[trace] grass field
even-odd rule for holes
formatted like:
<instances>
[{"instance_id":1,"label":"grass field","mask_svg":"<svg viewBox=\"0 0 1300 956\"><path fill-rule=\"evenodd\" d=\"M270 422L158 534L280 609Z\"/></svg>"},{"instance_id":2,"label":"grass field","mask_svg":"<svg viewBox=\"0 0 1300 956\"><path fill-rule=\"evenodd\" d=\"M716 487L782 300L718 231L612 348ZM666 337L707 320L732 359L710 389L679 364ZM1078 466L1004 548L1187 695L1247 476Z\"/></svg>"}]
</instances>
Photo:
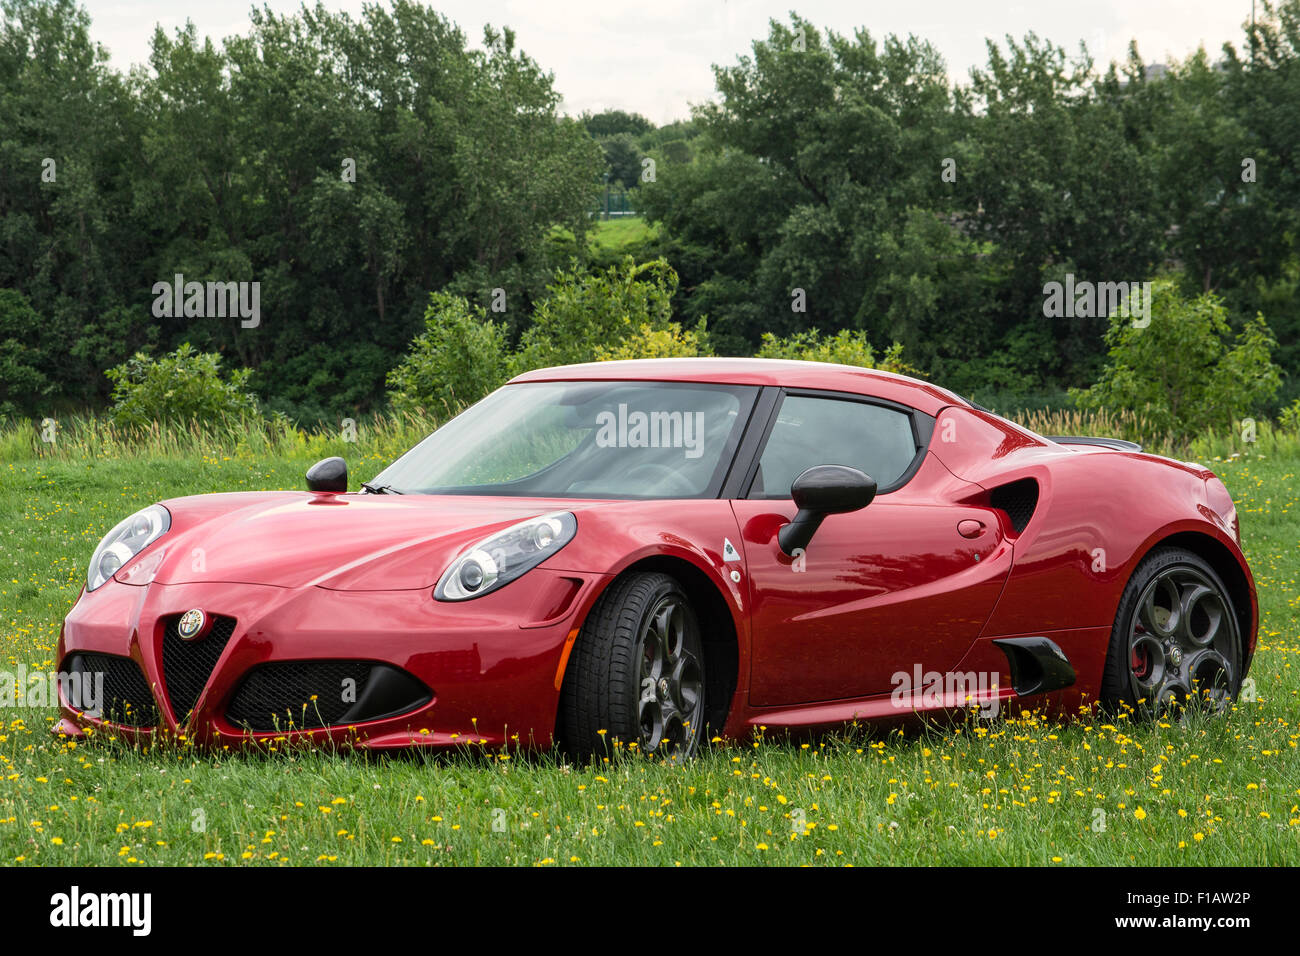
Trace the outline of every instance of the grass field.
<instances>
[{"instance_id":1,"label":"grass field","mask_svg":"<svg viewBox=\"0 0 1300 956\"><path fill-rule=\"evenodd\" d=\"M657 234L658 227L649 225L639 216L630 216L597 221L592 237L593 243L608 249L617 250L625 248L630 245L651 238Z\"/></svg>"},{"instance_id":2,"label":"grass field","mask_svg":"<svg viewBox=\"0 0 1300 956\"><path fill-rule=\"evenodd\" d=\"M213 755L175 746L143 754L106 739L79 744L50 737L54 708L33 706L0 710L0 861L18 865L465 864L854 864L1193 865L1300 864L1300 509L1296 500L1300 459L1253 458L1213 463L1236 497L1263 612L1253 700L1243 700L1229 719L1140 726L1087 719L1062 727L1026 717L876 739L850 732L812 745L744 742L716 746L685 767L625 755L593 767L568 766L550 754L532 758L476 751L440 758L298 751ZM90 552L102 534L129 512L162 498L208 491L300 487L306 460L272 460L245 453L232 456L0 460L0 671L52 669L60 620L77 597ZM379 470L353 457L354 482Z\"/></svg>"}]
</instances>

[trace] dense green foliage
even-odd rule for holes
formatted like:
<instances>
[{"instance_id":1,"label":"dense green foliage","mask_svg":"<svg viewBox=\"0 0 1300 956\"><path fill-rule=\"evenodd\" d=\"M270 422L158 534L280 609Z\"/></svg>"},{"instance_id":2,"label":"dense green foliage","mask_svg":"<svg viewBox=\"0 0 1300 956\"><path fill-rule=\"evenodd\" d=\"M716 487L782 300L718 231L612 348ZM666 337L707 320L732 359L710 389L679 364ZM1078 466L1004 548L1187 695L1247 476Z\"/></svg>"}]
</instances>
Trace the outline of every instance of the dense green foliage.
<instances>
[{"instance_id":1,"label":"dense green foliage","mask_svg":"<svg viewBox=\"0 0 1300 956\"><path fill-rule=\"evenodd\" d=\"M784 337L779 337L769 333L763 334L758 356L764 358L816 361L883 369L887 371L901 373L915 371L903 361L901 344L893 343L879 358L861 332L841 330L833 335L823 337L816 328Z\"/></svg>"},{"instance_id":2,"label":"dense green foliage","mask_svg":"<svg viewBox=\"0 0 1300 956\"><path fill-rule=\"evenodd\" d=\"M659 329L645 322L640 322L614 347L599 347L596 351L596 358L601 361L662 358L699 357L712 355L705 320L701 320L695 327L683 329L678 322L670 322Z\"/></svg>"},{"instance_id":3,"label":"dense green foliage","mask_svg":"<svg viewBox=\"0 0 1300 956\"><path fill-rule=\"evenodd\" d=\"M912 368L960 392L1003 397L1057 395L1098 382L1113 347L1105 313L1044 314L1045 285L1054 282L1116 283L1168 277L1187 298L1213 292L1232 335L1265 321L1283 382L1234 395L1233 414L1270 414L1300 391L1300 207L1300 0L1266 5L1242 42L1148 71L1136 48L1122 64L1100 64L1035 35L989 44L986 64L955 85L939 52L922 38L824 33L796 14L772 25L747 56L715 66L717 95L684 120L660 127L626 110L562 117L549 72L518 49L510 29L487 28L477 48L457 26L414 0L368 6L356 17L308 6L289 16L255 8L249 32L216 43L187 27L153 35L150 62L126 76L110 68L76 0L0 0L0 415L42 416L108 404L113 383L103 374L146 348L162 355L185 343L253 372L248 383L265 408L313 421L381 409L386 396L453 405L519 367L624 355L781 353L803 350L822 358L899 344L879 361ZM156 283L259 283L260 318L159 315ZM615 244L588 241L605 181L628 194L653 227ZM642 302L622 259L660 276ZM1107 385L1106 402L1136 400Z\"/></svg>"},{"instance_id":4,"label":"dense green foliage","mask_svg":"<svg viewBox=\"0 0 1300 956\"><path fill-rule=\"evenodd\" d=\"M430 291L447 288L484 303L498 287L517 316L572 249L557 248L549 238L556 224L581 237L601 166L600 151L577 121L560 118L549 74L516 49L512 33L487 30L482 50L471 49L462 31L430 9L407 0L366 7L358 20L317 6L286 17L255 7L251 32L214 45L188 26L174 34L155 33L149 69L124 77L107 68L105 52L91 41L89 17L69 0L3 0L0 55L0 286L19 289L42 318L46 353L59 356L58 395L67 402L100 402L108 396L103 371L153 341L168 349L186 340L255 370L254 385L273 405L309 414L366 407L379 397L387 372L415 335ZM262 321L255 329L228 318L153 318L154 285L179 273L188 280L259 281Z\"/></svg>"},{"instance_id":5,"label":"dense green foliage","mask_svg":"<svg viewBox=\"0 0 1300 956\"><path fill-rule=\"evenodd\" d=\"M508 376L505 336L499 323L487 319L485 309L473 306L462 297L444 293L433 293L425 315L425 330L412 342L410 351L388 376L391 404L398 412L422 408L444 413L474 402L502 384Z\"/></svg>"},{"instance_id":6,"label":"dense green foliage","mask_svg":"<svg viewBox=\"0 0 1300 956\"><path fill-rule=\"evenodd\" d=\"M521 338L520 347L511 364L514 372L549 366L595 361L598 350L614 348L643 324L656 328L666 328L673 318L673 297L678 285L678 275L666 261L658 259L638 265L626 256L621 262L593 274L576 268L557 273L546 298L538 307L530 327Z\"/></svg>"},{"instance_id":7,"label":"dense green foliage","mask_svg":"<svg viewBox=\"0 0 1300 956\"><path fill-rule=\"evenodd\" d=\"M462 298L439 293L433 294L426 315L426 328L388 379L392 406L399 411L427 410L439 415L476 401L512 375L538 368L593 361L714 355L706 320L702 318L691 328L673 320L673 297L679 283L675 270L662 258L637 265L626 255L621 262L594 272L576 265L558 272L517 350L509 351L500 325ZM824 337L815 329L781 338L765 332L757 357L840 363L899 372L915 371L903 361L901 344L895 343L878 356L861 332L842 331Z\"/></svg>"},{"instance_id":8,"label":"dense green foliage","mask_svg":"<svg viewBox=\"0 0 1300 956\"><path fill-rule=\"evenodd\" d=\"M662 258L637 265L627 256L621 262L593 272L576 265L557 272L517 349L510 351L500 325L462 298L435 292L427 309L425 331L415 339L407 356L389 376L391 405L398 411L426 410L441 415L478 400L513 375L541 367L611 359L679 357L711 354L705 322L685 330L672 319L677 275Z\"/></svg>"},{"instance_id":9,"label":"dense green foliage","mask_svg":"<svg viewBox=\"0 0 1300 956\"><path fill-rule=\"evenodd\" d=\"M822 34L799 16L778 24L737 64L716 67L718 98L698 109L694 163L660 165L657 182L641 187L640 209L663 226L654 253L667 256L682 276L681 312L687 320L706 314L719 351L744 351L767 332L860 330L873 342L900 341L910 362L959 391L1030 392L1094 382L1105 360L1106 315L1044 316L1044 285L1070 275L1087 282L1135 282L1168 273L1190 293L1217 292L1235 328L1260 311L1278 338L1281 365L1292 370L1300 359L1300 180L1295 161L1300 144L1300 1L1288 0L1262 12L1246 45L1257 48L1254 58L1229 47L1216 64L1203 51L1150 75L1135 48L1125 64L1100 64L1033 35L988 46L988 63L965 85L951 86L938 51L916 37ZM803 311L793 306L800 289L806 301ZM1300 391L1293 378L1283 392Z\"/></svg>"},{"instance_id":10,"label":"dense green foliage","mask_svg":"<svg viewBox=\"0 0 1300 956\"><path fill-rule=\"evenodd\" d=\"M1205 293L1192 300L1184 299L1169 282L1155 284L1149 326L1139 320L1113 314L1106 337L1110 359L1096 385L1075 393L1077 404L1084 409L1128 408L1141 412L1157 433L1168 434L1184 451L1195 435L1228 427L1271 400L1281 385L1279 370L1270 359L1275 340L1259 316L1247 322L1230 346L1226 309L1215 295Z\"/></svg>"},{"instance_id":11,"label":"dense green foliage","mask_svg":"<svg viewBox=\"0 0 1300 956\"><path fill-rule=\"evenodd\" d=\"M45 334L46 325L24 296L12 289L0 289L0 416L13 415L30 408L54 390L54 356L40 347Z\"/></svg>"},{"instance_id":12,"label":"dense green foliage","mask_svg":"<svg viewBox=\"0 0 1300 956\"><path fill-rule=\"evenodd\" d=\"M154 422L169 424L231 421L259 414L257 399L247 388L252 371L246 368L233 370L228 377L222 375L220 354L196 352L189 343L183 343L177 350L157 360L140 352L105 374L113 384L111 419L116 425L142 427Z\"/></svg>"}]
</instances>

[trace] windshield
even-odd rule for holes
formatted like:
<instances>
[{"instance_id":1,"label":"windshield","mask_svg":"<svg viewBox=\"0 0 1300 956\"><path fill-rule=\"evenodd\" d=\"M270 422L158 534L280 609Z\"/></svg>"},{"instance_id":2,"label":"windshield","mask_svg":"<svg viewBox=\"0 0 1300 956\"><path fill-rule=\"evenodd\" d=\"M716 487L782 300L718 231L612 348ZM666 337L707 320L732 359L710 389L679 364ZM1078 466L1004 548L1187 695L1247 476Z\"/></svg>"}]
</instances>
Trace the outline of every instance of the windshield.
<instances>
[{"instance_id":1,"label":"windshield","mask_svg":"<svg viewBox=\"0 0 1300 956\"><path fill-rule=\"evenodd\" d=\"M371 484L409 493L608 498L716 498L757 392L757 387L690 383L591 381L526 383L504 386L443 426L377 476Z\"/></svg>"}]
</instances>

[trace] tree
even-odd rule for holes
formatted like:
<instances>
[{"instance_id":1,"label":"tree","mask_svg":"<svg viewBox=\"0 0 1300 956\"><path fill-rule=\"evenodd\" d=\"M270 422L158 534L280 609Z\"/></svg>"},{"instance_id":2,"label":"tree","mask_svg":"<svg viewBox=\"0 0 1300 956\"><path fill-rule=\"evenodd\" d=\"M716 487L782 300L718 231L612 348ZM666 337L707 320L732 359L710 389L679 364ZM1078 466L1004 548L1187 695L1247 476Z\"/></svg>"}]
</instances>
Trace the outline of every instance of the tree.
<instances>
[{"instance_id":1,"label":"tree","mask_svg":"<svg viewBox=\"0 0 1300 956\"><path fill-rule=\"evenodd\" d=\"M40 404L54 391L57 372L53 355L44 348L47 324L18 291L0 288L0 416L40 413Z\"/></svg>"},{"instance_id":2,"label":"tree","mask_svg":"<svg viewBox=\"0 0 1300 956\"><path fill-rule=\"evenodd\" d=\"M507 328L516 335L558 265L583 253L604 158L580 122L560 115L551 76L518 48L512 31L487 29L475 48L451 21L414 0L368 5L355 17L310 5L288 15L256 7L249 31L216 43L190 25L153 34L148 66L124 78L107 67L107 54L90 40L90 18L70 0L0 0L0 286L20 290L46 322L51 354L60 358L56 400L65 403L102 402L110 387L100 371L155 343L165 350L186 342L256 371L251 383L277 407L310 416L365 411L382 398L385 376L420 327L430 290L449 289L481 305L505 293ZM153 316L153 285L179 274L187 281L257 282L263 320L255 329L223 315ZM575 237L557 249L556 231Z\"/></svg>"},{"instance_id":3,"label":"tree","mask_svg":"<svg viewBox=\"0 0 1300 956\"><path fill-rule=\"evenodd\" d=\"M629 133L622 133L611 136L601 137L598 141L604 153L611 181L619 183L626 189L637 188L642 171L642 161L644 155L638 146L635 138Z\"/></svg>"},{"instance_id":4,"label":"tree","mask_svg":"<svg viewBox=\"0 0 1300 956\"><path fill-rule=\"evenodd\" d=\"M1143 68L1135 53L1122 80L1113 68L1099 80L1086 50L1071 58L1062 47L1029 33L1021 43L1007 37L1005 50L989 41L987 67L973 72L969 94L959 100L970 131L960 185L962 206L969 218L968 234L987 242L989 270L998 280L997 298L1001 317L995 334L1006 344L1036 342L1046 330L1050 348L1021 356L1039 366L1041 380L1089 381L1099 363L1102 326L1096 316L1072 315L1044 327L1042 289L1045 279L1067 271L1089 281L1136 281L1158 267L1169 214L1160 204L1149 128L1129 120L1142 87Z\"/></svg>"},{"instance_id":5,"label":"tree","mask_svg":"<svg viewBox=\"0 0 1300 956\"><path fill-rule=\"evenodd\" d=\"M596 114L587 111L582 114L581 121L588 133L594 138L598 138L628 134L636 138L654 130L654 124L644 116L617 109L608 109Z\"/></svg>"},{"instance_id":6,"label":"tree","mask_svg":"<svg viewBox=\"0 0 1300 956\"><path fill-rule=\"evenodd\" d=\"M143 299L132 280L135 259L146 245L131 216L131 165L137 159L135 109L126 84L107 65L108 53L90 38L90 18L71 0L0 0L0 207L0 288L18 289L43 320L39 345L27 340L58 364L57 374L47 377L61 403L95 401L107 393L97 365L89 365L75 347L83 329L111 310ZM135 342L120 340L112 360L126 356Z\"/></svg>"},{"instance_id":7,"label":"tree","mask_svg":"<svg viewBox=\"0 0 1300 956\"><path fill-rule=\"evenodd\" d=\"M433 293L425 314L425 330L415 339L403 360L387 377L391 405L398 411L426 409L441 413L455 413L459 408L475 402L500 386L507 378L507 350L504 332L500 324L487 320L485 309L473 306L462 297L444 293Z\"/></svg>"},{"instance_id":8,"label":"tree","mask_svg":"<svg viewBox=\"0 0 1300 956\"><path fill-rule=\"evenodd\" d=\"M646 216L663 224L665 254L681 269L686 295L681 311L688 322L709 314L711 332L720 351L744 354L754 349L764 331L784 336L815 325L828 331L859 330L877 338L943 341L958 317L980 312L981 287L961 275L979 270L974 247L935 214L953 191L939 180L945 145L958 138L945 64L932 46L913 37L876 40L866 31L824 34L794 15L788 25L772 20L768 35L734 65L714 67L719 99L696 110L695 122L703 131L692 144L696 159L641 187ZM919 225L929 215L934 229ZM797 296L805 309L792 307Z\"/></svg>"},{"instance_id":9,"label":"tree","mask_svg":"<svg viewBox=\"0 0 1300 956\"><path fill-rule=\"evenodd\" d=\"M1098 382L1090 388L1070 392L1080 408L1137 411L1160 434L1166 435L1183 451L1196 435L1215 429L1232 429L1234 422L1258 412L1278 391L1281 373L1270 357L1275 341L1261 314L1246 322L1230 346L1228 316L1220 298L1208 292L1191 299L1184 297L1170 280L1153 283L1149 326L1130 317L1112 314L1106 338L1110 358Z\"/></svg>"}]
</instances>

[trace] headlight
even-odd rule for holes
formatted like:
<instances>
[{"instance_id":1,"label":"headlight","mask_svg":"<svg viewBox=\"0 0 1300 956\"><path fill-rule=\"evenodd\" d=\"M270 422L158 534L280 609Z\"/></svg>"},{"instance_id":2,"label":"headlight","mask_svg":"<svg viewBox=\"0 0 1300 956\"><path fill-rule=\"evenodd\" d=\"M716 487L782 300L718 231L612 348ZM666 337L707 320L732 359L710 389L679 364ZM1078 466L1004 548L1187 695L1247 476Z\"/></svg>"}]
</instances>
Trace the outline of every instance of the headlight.
<instances>
[{"instance_id":1,"label":"headlight","mask_svg":"<svg viewBox=\"0 0 1300 956\"><path fill-rule=\"evenodd\" d=\"M1240 547L1241 542L1240 529L1238 514L1231 496L1226 487L1218 477L1211 477L1206 480L1207 501L1212 510L1219 515L1229 529Z\"/></svg>"},{"instance_id":2,"label":"headlight","mask_svg":"<svg viewBox=\"0 0 1300 956\"><path fill-rule=\"evenodd\" d=\"M467 600L489 593L516 579L562 549L575 535L577 527L576 517L570 512L556 512L530 519L510 527L472 546L457 557L441 576L434 593L435 599L447 601Z\"/></svg>"},{"instance_id":3,"label":"headlight","mask_svg":"<svg viewBox=\"0 0 1300 956\"><path fill-rule=\"evenodd\" d=\"M103 584L128 562L169 529L170 525L170 514L162 505L152 505L127 518L112 529L101 541L92 556L87 575L87 591L94 591Z\"/></svg>"}]
</instances>

